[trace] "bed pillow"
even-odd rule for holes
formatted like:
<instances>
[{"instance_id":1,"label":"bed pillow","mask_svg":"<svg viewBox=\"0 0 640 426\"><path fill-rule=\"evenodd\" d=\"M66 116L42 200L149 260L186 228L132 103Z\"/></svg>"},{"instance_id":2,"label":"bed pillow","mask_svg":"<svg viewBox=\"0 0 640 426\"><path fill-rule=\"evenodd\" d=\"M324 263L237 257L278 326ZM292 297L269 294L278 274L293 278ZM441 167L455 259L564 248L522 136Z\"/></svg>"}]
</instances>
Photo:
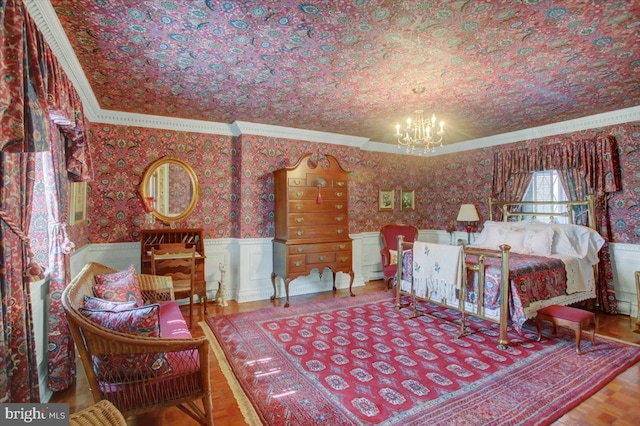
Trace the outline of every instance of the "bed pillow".
<instances>
[{"instance_id":1,"label":"bed pillow","mask_svg":"<svg viewBox=\"0 0 640 426\"><path fill-rule=\"evenodd\" d=\"M472 246L477 247L498 250L500 245L504 243L506 232L511 229L509 222L500 222L486 221L480 234Z\"/></svg>"},{"instance_id":2,"label":"bed pillow","mask_svg":"<svg viewBox=\"0 0 640 426\"><path fill-rule=\"evenodd\" d=\"M551 227L532 227L534 228L524 230L525 236L524 244L526 253L544 256L548 256L552 254L552 247L554 232Z\"/></svg>"},{"instance_id":3,"label":"bed pillow","mask_svg":"<svg viewBox=\"0 0 640 426\"><path fill-rule=\"evenodd\" d=\"M137 307L137 302L133 301L127 302L116 302L112 301L89 296L85 295L84 298L83 308L88 310L103 311L111 311L118 312L133 309Z\"/></svg>"},{"instance_id":4,"label":"bed pillow","mask_svg":"<svg viewBox=\"0 0 640 426\"><path fill-rule=\"evenodd\" d=\"M510 246L510 250L511 252L527 254L531 252L526 246L526 238L527 233L523 230L517 229L512 229L510 230L505 230L504 236L502 244L506 244Z\"/></svg>"},{"instance_id":5,"label":"bed pillow","mask_svg":"<svg viewBox=\"0 0 640 426\"><path fill-rule=\"evenodd\" d=\"M124 270L108 274L95 274L95 281L96 283L93 288L94 295L99 298L115 302L126 302L135 301L139 307L144 305L140 289L137 274L133 265Z\"/></svg>"}]
</instances>

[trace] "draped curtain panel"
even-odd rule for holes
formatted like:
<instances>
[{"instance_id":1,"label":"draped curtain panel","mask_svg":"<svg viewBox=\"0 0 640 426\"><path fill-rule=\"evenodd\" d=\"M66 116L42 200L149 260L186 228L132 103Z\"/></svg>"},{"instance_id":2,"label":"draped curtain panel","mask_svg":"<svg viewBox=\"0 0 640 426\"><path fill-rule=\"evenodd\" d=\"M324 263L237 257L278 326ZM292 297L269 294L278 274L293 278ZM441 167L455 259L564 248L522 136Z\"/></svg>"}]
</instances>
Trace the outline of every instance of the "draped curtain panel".
<instances>
[{"instance_id":1,"label":"draped curtain panel","mask_svg":"<svg viewBox=\"0 0 640 426\"><path fill-rule=\"evenodd\" d=\"M21 402L39 402L39 397L37 361L29 287L30 281L24 277L30 266L30 260L27 235L30 222L30 214L29 201L34 187L33 175L35 154L6 153L2 152L0 156L3 175L1 193L0 253L4 268L0 268L0 294L2 302L2 312L0 316L0 325L2 332L0 343L0 375L0 403ZM5 212L11 212L10 218Z\"/></svg>"},{"instance_id":2,"label":"draped curtain panel","mask_svg":"<svg viewBox=\"0 0 640 426\"><path fill-rule=\"evenodd\" d=\"M61 177L77 181L89 181L92 175L90 154L86 141L83 110L79 97L34 23L21 0L0 1L0 73L3 79L0 89L0 140L2 183L0 210L2 245L0 279L2 303L2 354L0 362L0 402L37 402L39 398L37 370L29 292L29 281L35 277L43 277L42 270L33 262L29 245L28 232L34 171L33 159L16 164L8 155L53 150L49 143L50 135L59 128L67 135L65 147L58 147L67 163ZM68 261L63 254L71 245L56 231L56 244L51 246L50 258L57 262L52 268L55 274L50 300L57 298L68 280ZM53 303L50 309L49 350L58 351L71 341L60 304ZM59 391L73 381L74 367L52 365L49 359L50 381ZM65 213L60 213L65 202L65 185L61 185L58 201L58 217L54 218L53 230L59 229ZM52 362L61 362L63 356L56 352ZM65 362L73 364L73 353ZM18 339L20 344L8 344Z\"/></svg>"},{"instance_id":3,"label":"draped curtain panel","mask_svg":"<svg viewBox=\"0 0 640 426\"><path fill-rule=\"evenodd\" d=\"M50 267L49 272L49 303L48 326L49 330L48 359L48 387L53 391L64 390L73 383L75 376L75 350L62 305L62 294L68 282L69 266L69 254L74 250L75 246L69 239L67 231L69 186L64 165L64 154L65 134L55 127L51 132L50 143L52 150L43 156L44 180L47 208L49 213L48 230L49 249L48 258Z\"/></svg>"},{"instance_id":4,"label":"draped curtain panel","mask_svg":"<svg viewBox=\"0 0 640 426\"><path fill-rule=\"evenodd\" d=\"M607 242L600 252L599 277L599 287L597 291L598 302L605 312L617 313L617 303L613 282L613 273L608 244L611 239L611 229L607 203L610 193L621 190L621 176L616 139L611 135L599 135L597 137L511 150L496 152L494 156L494 167L492 195L496 200L505 200L517 193L511 188L520 188L522 175L544 170L557 170L570 198L574 200L584 199L588 195L595 196L596 212L596 228Z\"/></svg>"}]
</instances>

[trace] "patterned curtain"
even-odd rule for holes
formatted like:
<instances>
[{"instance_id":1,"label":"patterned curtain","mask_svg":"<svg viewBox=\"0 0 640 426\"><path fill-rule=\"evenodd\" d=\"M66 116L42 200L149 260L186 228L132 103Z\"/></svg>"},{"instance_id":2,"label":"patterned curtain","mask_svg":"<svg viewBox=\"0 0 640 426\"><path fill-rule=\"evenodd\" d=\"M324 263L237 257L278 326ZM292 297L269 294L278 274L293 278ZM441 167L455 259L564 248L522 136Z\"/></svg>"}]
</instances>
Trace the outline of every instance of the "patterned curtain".
<instances>
[{"instance_id":1,"label":"patterned curtain","mask_svg":"<svg viewBox=\"0 0 640 426\"><path fill-rule=\"evenodd\" d=\"M31 255L27 235L30 222L30 202L34 187L35 153L16 154L0 152L2 179L0 210L0 259L2 263L0 270L0 294L2 301L2 312L0 316L0 326L2 330L0 341L0 375L0 403L21 402L39 402L38 372L30 294L30 272L40 279L45 278L40 268L31 264Z\"/></svg>"},{"instance_id":2,"label":"patterned curtain","mask_svg":"<svg viewBox=\"0 0 640 426\"><path fill-rule=\"evenodd\" d=\"M0 5L0 73L3 77L3 83L0 87L0 168L2 183L0 202L0 263L0 295L2 303L2 313L0 319L2 327L0 369L0 402L39 402L38 375L29 285L31 280L44 278L42 268L33 262L28 238L36 156L30 153L47 149L46 136L48 130L43 107L44 93L42 89L43 78L29 45L33 42L33 34L28 31L27 15L22 3L8 0Z\"/></svg>"},{"instance_id":3,"label":"patterned curtain","mask_svg":"<svg viewBox=\"0 0 640 426\"><path fill-rule=\"evenodd\" d=\"M21 0L3 0L0 4L0 74L4 78L0 88L0 166L2 185L0 204L1 261L0 276L2 304L2 355L0 362L0 402L37 402L39 398L35 349L29 292L29 275L42 277L42 270L32 260L28 237L34 171L33 158L17 163L8 153L29 153L49 150L48 138L54 123L72 135L69 139L67 168L71 179L87 181L91 179L91 166L89 152L85 143L82 107L78 96L27 11ZM50 312L50 351L70 344L71 339L60 304L53 303ZM52 266L53 270L64 271L60 279L56 278L52 287L51 299L59 298L68 274L68 261L56 254L65 248L53 248L53 256L59 263ZM58 366L49 365L54 376L49 378L52 383L70 383L68 375L73 375L73 369L68 369L61 379L55 377ZM54 362L62 357L57 353ZM74 358L65 361L73 364ZM60 223L63 214L55 222Z\"/></svg>"},{"instance_id":4,"label":"patterned curtain","mask_svg":"<svg viewBox=\"0 0 640 426\"><path fill-rule=\"evenodd\" d=\"M529 148L495 152L494 158L494 176L492 192L495 199L504 200L522 173L545 170L557 170L569 195L572 200L584 199L588 195L593 195L596 200L596 229L607 241L600 252L599 277L599 287L597 291L598 302L605 312L617 313L617 303L613 282L613 273L608 244L611 238L611 231L608 210L608 194L621 190L620 170L617 146L615 137L602 135L591 139L572 140Z\"/></svg>"},{"instance_id":5,"label":"patterned curtain","mask_svg":"<svg viewBox=\"0 0 640 426\"><path fill-rule=\"evenodd\" d=\"M49 332L48 357L48 387L53 391L58 391L66 389L73 383L75 376L75 348L65 316L61 301L63 292L68 282L69 260L69 254L75 249L75 244L70 241L67 233L68 207L68 192L69 186L64 165L64 148L65 136L55 125L50 136L51 151L43 155L44 183L49 220L48 222L49 234L49 291L50 295L48 321Z\"/></svg>"}]
</instances>

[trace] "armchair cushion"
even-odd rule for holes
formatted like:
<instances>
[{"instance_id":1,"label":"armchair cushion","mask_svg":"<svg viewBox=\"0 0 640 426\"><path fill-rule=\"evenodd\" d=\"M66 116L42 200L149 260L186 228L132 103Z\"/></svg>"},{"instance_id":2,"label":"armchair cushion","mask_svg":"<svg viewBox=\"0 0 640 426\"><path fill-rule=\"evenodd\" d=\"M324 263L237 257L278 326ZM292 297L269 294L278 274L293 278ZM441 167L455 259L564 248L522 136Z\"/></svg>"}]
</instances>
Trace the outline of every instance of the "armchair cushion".
<instances>
[{"instance_id":1,"label":"armchair cushion","mask_svg":"<svg viewBox=\"0 0 640 426\"><path fill-rule=\"evenodd\" d=\"M119 381L135 379L144 379L168 373L173 371L164 353L145 353L141 354L133 353L126 354L97 355L93 357L93 366L96 375L103 380L107 378L111 381ZM160 305L154 304L126 310L117 311L91 310L84 308L80 308L80 312L89 319L99 325L115 331L138 336L161 337L159 316L160 310Z\"/></svg>"},{"instance_id":2,"label":"armchair cushion","mask_svg":"<svg viewBox=\"0 0 640 426\"><path fill-rule=\"evenodd\" d=\"M122 311L92 310L84 308L80 308L80 312L89 319L99 325L115 331L138 336L155 337L160 337L159 312L159 305L153 304Z\"/></svg>"},{"instance_id":3,"label":"armchair cushion","mask_svg":"<svg viewBox=\"0 0 640 426\"><path fill-rule=\"evenodd\" d=\"M129 310L137 307L137 303L135 301L123 302L116 302L98 298L85 295L84 298L84 309L90 310L101 311L113 311L117 312L125 310Z\"/></svg>"},{"instance_id":4,"label":"armchair cushion","mask_svg":"<svg viewBox=\"0 0 640 426\"><path fill-rule=\"evenodd\" d=\"M399 262L397 262L397 257L398 251L396 250L391 250L390 248L389 252L390 256L389 257L389 264L391 265L395 265Z\"/></svg>"},{"instance_id":5,"label":"armchair cushion","mask_svg":"<svg viewBox=\"0 0 640 426\"><path fill-rule=\"evenodd\" d=\"M99 274L95 275L95 284L93 288L94 294L99 298L119 302L135 301L138 306L143 306L144 302L141 294L138 280L138 276L133 265L124 270L106 274Z\"/></svg>"}]
</instances>

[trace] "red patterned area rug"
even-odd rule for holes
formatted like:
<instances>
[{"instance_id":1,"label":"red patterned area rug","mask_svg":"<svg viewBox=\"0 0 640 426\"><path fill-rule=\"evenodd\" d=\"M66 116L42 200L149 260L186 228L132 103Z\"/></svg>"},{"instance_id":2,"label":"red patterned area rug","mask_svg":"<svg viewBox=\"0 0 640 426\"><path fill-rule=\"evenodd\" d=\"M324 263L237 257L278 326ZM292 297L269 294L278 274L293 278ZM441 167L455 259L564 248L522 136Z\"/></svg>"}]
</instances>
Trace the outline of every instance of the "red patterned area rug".
<instances>
[{"instance_id":1,"label":"red patterned area rug","mask_svg":"<svg viewBox=\"0 0 640 426\"><path fill-rule=\"evenodd\" d=\"M395 310L391 292L378 292L358 296L273 308L209 318L204 329L227 377L249 423L272 425L396 425L549 424L586 399L627 368L640 360L640 347L596 337L596 347L583 342L583 355L577 356L573 334L560 332L557 337L551 337L548 328L542 342L535 342L536 333L530 328L521 336L510 331L510 347L506 350L497 349L497 325L477 319L471 321L471 334L457 339L458 326L448 321L456 318L457 312L429 305L435 316L425 316L409 319L409 309Z\"/></svg>"}]
</instances>

